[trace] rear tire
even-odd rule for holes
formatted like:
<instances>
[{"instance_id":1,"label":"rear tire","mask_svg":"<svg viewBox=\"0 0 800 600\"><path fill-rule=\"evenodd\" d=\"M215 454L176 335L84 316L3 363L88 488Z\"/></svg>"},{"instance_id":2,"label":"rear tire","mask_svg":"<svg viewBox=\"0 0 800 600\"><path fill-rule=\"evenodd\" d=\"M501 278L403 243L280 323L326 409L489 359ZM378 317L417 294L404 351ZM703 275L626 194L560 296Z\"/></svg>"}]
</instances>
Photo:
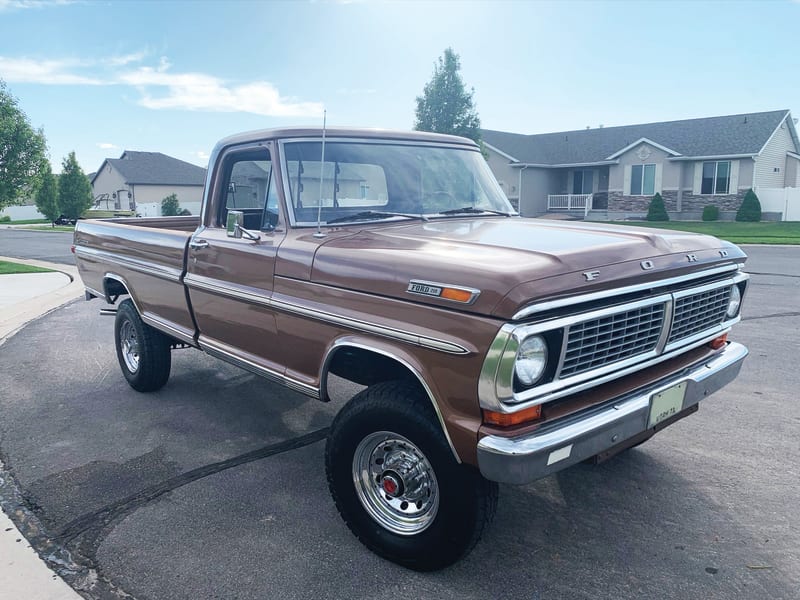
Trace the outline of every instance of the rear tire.
<instances>
[{"instance_id":1,"label":"rear tire","mask_svg":"<svg viewBox=\"0 0 800 600\"><path fill-rule=\"evenodd\" d=\"M426 395L413 383L394 381L376 384L355 396L339 413L332 424L326 447L326 468L330 491L343 520L361 542L377 554L400 565L419 571L437 570L454 563L471 551L494 516L498 493L498 484L485 480L475 468L457 463Z\"/></svg>"},{"instance_id":2,"label":"rear tire","mask_svg":"<svg viewBox=\"0 0 800 600\"><path fill-rule=\"evenodd\" d=\"M119 304L115 321L115 341L117 358L124 376L132 388L140 392L150 392L158 390L165 385L170 375L171 361L170 339L159 331L144 323L130 299L125 299Z\"/></svg>"}]
</instances>

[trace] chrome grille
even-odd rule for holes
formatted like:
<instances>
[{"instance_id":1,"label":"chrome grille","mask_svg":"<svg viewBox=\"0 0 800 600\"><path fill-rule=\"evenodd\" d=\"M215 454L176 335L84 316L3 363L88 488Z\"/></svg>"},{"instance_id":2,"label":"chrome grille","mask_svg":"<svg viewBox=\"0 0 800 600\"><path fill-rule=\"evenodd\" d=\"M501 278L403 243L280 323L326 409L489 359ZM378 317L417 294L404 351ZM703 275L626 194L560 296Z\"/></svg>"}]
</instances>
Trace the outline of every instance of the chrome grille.
<instances>
[{"instance_id":1,"label":"chrome grille","mask_svg":"<svg viewBox=\"0 0 800 600\"><path fill-rule=\"evenodd\" d=\"M673 323L668 340L669 343L688 338L723 322L730 298L731 288L727 286L698 293L687 296L676 298L675 303Z\"/></svg>"},{"instance_id":2,"label":"chrome grille","mask_svg":"<svg viewBox=\"0 0 800 600\"><path fill-rule=\"evenodd\" d=\"M641 307L587 321L569 326L566 338L566 351L559 377L564 378L655 350L664 325L665 305L661 303L653 305Z\"/></svg>"}]
</instances>

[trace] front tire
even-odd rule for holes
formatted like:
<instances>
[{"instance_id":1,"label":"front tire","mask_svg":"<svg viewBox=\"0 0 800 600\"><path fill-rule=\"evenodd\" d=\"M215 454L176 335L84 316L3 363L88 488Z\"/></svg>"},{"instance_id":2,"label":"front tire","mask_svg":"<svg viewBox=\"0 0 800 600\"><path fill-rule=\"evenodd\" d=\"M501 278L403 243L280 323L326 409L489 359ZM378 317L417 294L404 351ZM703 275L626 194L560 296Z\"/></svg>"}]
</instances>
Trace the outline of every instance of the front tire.
<instances>
[{"instance_id":1,"label":"front tire","mask_svg":"<svg viewBox=\"0 0 800 600\"><path fill-rule=\"evenodd\" d=\"M171 351L169 338L157 330L144 323L130 299L125 299L119 305L115 321L115 341L117 358L124 376L132 388L140 392L150 392L158 390L165 385L169 377L171 368Z\"/></svg>"},{"instance_id":2,"label":"front tire","mask_svg":"<svg viewBox=\"0 0 800 600\"><path fill-rule=\"evenodd\" d=\"M377 384L356 395L338 414L331 427L326 448L326 468L330 490L338 509L346 524L362 543L380 556L414 570L427 571L443 568L465 556L475 545L495 513L498 491L497 484L486 480L472 467L457 464L428 399L419 387L412 383L395 381Z\"/></svg>"}]
</instances>

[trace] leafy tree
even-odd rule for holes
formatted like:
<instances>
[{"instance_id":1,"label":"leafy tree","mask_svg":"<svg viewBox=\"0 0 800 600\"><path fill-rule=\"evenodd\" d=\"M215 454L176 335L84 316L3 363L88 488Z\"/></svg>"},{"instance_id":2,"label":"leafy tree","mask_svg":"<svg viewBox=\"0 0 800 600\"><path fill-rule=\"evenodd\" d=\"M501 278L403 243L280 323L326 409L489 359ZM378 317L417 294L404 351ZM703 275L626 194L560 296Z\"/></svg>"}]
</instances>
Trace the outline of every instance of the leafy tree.
<instances>
[{"instance_id":1,"label":"leafy tree","mask_svg":"<svg viewBox=\"0 0 800 600\"><path fill-rule=\"evenodd\" d=\"M58 198L61 214L71 219L78 219L83 212L92 206L92 189L90 181L81 168L73 151L62 161L62 172L58 180Z\"/></svg>"},{"instance_id":2,"label":"leafy tree","mask_svg":"<svg viewBox=\"0 0 800 600\"><path fill-rule=\"evenodd\" d=\"M761 219L761 215L762 211L759 199L753 190L749 189L746 193L740 207L737 212L735 219L736 221L753 222L759 222Z\"/></svg>"},{"instance_id":3,"label":"leafy tree","mask_svg":"<svg viewBox=\"0 0 800 600\"><path fill-rule=\"evenodd\" d=\"M34 130L24 112L19 109L17 99L7 92L5 83L0 80L0 210L7 206L20 203L35 190L38 185L40 172L47 161L46 154L46 141L42 130Z\"/></svg>"},{"instance_id":4,"label":"leafy tree","mask_svg":"<svg viewBox=\"0 0 800 600\"><path fill-rule=\"evenodd\" d=\"M53 223L60 215L60 209L58 205L58 186L56 177L52 173L49 161L46 161L41 177L41 184L36 194L35 201L36 206L39 211Z\"/></svg>"},{"instance_id":5,"label":"leafy tree","mask_svg":"<svg viewBox=\"0 0 800 600\"><path fill-rule=\"evenodd\" d=\"M650 221L669 221L669 217L660 193L656 193L653 197L648 207L647 220Z\"/></svg>"},{"instance_id":6,"label":"leafy tree","mask_svg":"<svg viewBox=\"0 0 800 600\"><path fill-rule=\"evenodd\" d=\"M179 215L181 211L177 195L173 193L162 199L161 206L161 212L162 216L175 216Z\"/></svg>"},{"instance_id":7,"label":"leafy tree","mask_svg":"<svg viewBox=\"0 0 800 600\"><path fill-rule=\"evenodd\" d=\"M454 52L452 48L447 48L434 66L433 78L424 86L423 95L416 97L416 116L414 130L451 134L467 137L479 143L481 142L480 119L473 103L474 87L467 91L459 72L461 67L459 55Z\"/></svg>"}]
</instances>

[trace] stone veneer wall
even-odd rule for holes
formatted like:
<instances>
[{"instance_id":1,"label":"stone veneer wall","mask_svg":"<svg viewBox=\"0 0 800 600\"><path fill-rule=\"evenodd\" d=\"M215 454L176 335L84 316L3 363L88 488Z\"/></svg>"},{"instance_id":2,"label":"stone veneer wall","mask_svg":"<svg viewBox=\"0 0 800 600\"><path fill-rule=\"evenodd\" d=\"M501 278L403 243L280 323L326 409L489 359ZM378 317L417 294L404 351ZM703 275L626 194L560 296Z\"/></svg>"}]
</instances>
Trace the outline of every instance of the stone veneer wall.
<instances>
[{"instance_id":1,"label":"stone veneer wall","mask_svg":"<svg viewBox=\"0 0 800 600\"><path fill-rule=\"evenodd\" d=\"M716 205L722 211L737 211L745 195L745 190L739 190L738 194L720 195L694 195L685 191L682 198L682 212L701 212L706 205ZM621 192L608 192L608 212L632 213L647 212L652 196L626 196ZM668 190L661 193L667 211L674 212L678 211L677 202L677 190Z\"/></svg>"}]
</instances>

